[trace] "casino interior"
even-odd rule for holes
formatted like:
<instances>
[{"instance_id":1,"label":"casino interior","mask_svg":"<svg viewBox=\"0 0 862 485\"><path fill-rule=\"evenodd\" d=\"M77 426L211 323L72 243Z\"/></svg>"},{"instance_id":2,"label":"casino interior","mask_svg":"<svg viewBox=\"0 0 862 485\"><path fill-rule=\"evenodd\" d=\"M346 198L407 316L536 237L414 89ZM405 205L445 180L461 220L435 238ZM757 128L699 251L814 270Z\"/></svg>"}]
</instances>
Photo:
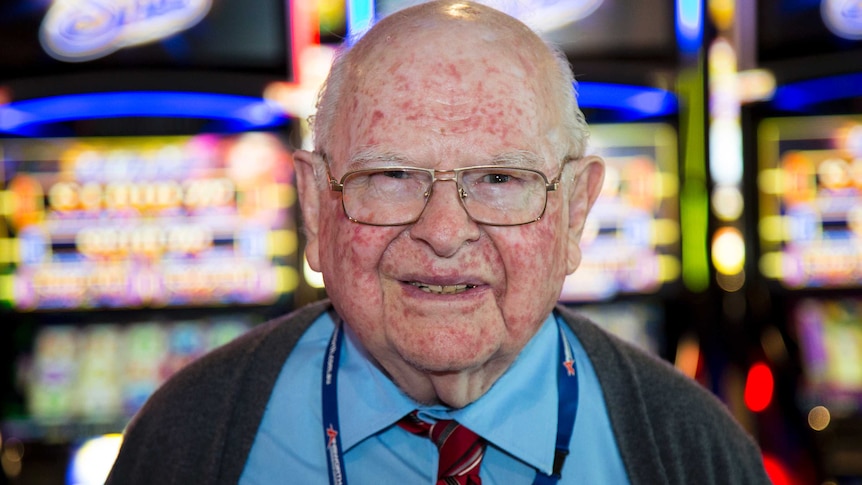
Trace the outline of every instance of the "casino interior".
<instances>
[{"instance_id":1,"label":"casino interior","mask_svg":"<svg viewBox=\"0 0 862 485\"><path fill-rule=\"evenodd\" d=\"M419 0L147 0L12 0L0 4L0 402L0 484L102 484L131 417L162 382L192 360L270 318L325 296L322 280L303 260L301 222L295 194L291 148L311 146L307 120L336 48L359 37L373 22ZM482 0L521 19L561 47L575 68L581 106L591 127L590 150L607 160L607 179L584 233L582 266L565 284L559 302L579 309L608 330L654 353L715 394L757 441L774 484L862 484L862 2L850 0Z\"/></svg>"}]
</instances>

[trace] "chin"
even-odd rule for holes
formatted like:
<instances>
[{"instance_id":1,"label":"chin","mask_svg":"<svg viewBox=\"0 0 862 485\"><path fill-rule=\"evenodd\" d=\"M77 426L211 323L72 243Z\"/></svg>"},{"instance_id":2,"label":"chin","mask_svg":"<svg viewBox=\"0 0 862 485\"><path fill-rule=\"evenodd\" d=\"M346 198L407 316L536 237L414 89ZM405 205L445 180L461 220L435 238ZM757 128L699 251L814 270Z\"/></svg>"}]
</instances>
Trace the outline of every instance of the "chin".
<instances>
[{"instance_id":1,"label":"chin","mask_svg":"<svg viewBox=\"0 0 862 485\"><path fill-rule=\"evenodd\" d=\"M460 348L452 348L408 350L401 353L403 359L421 372L436 374L450 374L474 370L482 367L494 357L494 351L490 349Z\"/></svg>"}]
</instances>

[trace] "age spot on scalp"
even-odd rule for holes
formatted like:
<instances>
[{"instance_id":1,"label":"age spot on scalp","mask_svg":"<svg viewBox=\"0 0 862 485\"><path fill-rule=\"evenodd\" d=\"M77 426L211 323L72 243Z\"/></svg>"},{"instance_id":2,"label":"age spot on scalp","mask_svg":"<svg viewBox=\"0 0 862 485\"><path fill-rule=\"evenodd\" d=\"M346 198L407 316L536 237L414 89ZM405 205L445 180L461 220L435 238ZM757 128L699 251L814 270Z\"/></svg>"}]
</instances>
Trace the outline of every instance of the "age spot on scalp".
<instances>
[{"instance_id":1,"label":"age spot on scalp","mask_svg":"<svg viewBox=\"0 0 862 485\"><path fill-rule=\"evenodd\" d=\"M457 81L459 82L462 80L462 76L460 72L458 70L455 64L451 63L449 63L446 67L446 73L451 76Z\"/></svg>"},{"instance_id":2,"label":"age spot on scalp","mask_svg":"<svg viewBox=\"0 0 862 485\"><path fill-rule=\"evenodd\" d=\"M398 74L394 76L395 90L401 92L410 92L412 88L412 84L408 78L408 77L402 74Z\"/></svg>"}]
</instances>

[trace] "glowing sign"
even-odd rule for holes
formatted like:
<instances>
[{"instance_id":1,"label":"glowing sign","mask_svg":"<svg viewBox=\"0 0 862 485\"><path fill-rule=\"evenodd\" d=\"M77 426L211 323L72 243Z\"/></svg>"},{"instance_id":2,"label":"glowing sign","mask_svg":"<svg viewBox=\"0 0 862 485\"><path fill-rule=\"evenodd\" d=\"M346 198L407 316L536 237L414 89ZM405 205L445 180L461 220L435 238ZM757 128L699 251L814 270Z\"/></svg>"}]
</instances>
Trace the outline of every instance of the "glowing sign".
<instances>
[{"instance_id":1,"label":"glowing sign","mask_svg":"<svg viewBox=\"0 0 862 485\"><path fill-rule=\"evenodd\" d=\"M509 13L534 28L547 31L556 29L588 17L600 7L604 0L546 0L535 2L510 3L517 6ZM508 5L510 2L489 2L493 7L497 3Z\"/></svg>"},{"instance_id":2,"label":"glowing sign","mask_svg":"<svg viewBox=\"0 0 862 485\"><path fill-rule=\"evenodd\" d=\"M843 38L853 40L862 39L862 0L823 0L821 4L821 15L826 26L836 35Z\"/></svg>"},{"instance_id":3,"label":"glowing sign","mask_svg":"<svg viewBox=\"0 0 862 485\"><path fill-rule=\"evenodd\" d=\"M64 95L23 100L0 106L0 133L5 132L26 135L41 125L79 119L131 116L140 117L178 117L201 118L226 121L230 131L251 129L279 125L287 120L275 106L258 98L212 93L155 91L129 91Z\"/></svg>"},{"instance_id":4,"label":"glowing sign","mask_svg":"<svg viewBox=\"0 0 862 485\"><path fill-rule=\"evenodd\" d=\"M55 0L41 24L40 40L46 53L59 60L69 62L81 62L103 57L120 49L163 39L196 25L210 10L212 0Z\"/></svg>"},{"instance_id":5,"label":"glowing sign","mask_svg":"<svg viewBox=\"0 0 862 485\"><path fill-rule=\"evenodd\" d=\"M681 50L688 53L694 53L701 47L703 32L702 2L695 0L677 0L676 5L677 5L676 24L678 43Z\"/></svg>"}]
</instances>

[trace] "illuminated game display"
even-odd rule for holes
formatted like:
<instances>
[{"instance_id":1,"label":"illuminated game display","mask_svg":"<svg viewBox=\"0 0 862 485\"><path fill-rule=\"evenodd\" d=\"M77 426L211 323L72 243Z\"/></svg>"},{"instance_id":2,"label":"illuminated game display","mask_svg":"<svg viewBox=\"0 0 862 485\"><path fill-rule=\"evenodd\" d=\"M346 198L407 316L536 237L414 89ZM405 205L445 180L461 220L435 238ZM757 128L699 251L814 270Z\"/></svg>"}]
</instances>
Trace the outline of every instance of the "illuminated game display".
<instances>
[{"instance_id":1,"label":"illuminated game display","mask_svg":"<svg viewBox=\"0 0 862 485\"><path fill-rule=\"evenodd\" d=\"M137 1L133 0L14 0L0 3L0 46L0 71L0 287L4 378L0 380L0 429L4 454L0 482L8 476L13 483L103 483L119 442L118 434L88 441L92 436L120 432L155 389L180 368L273 315L291 309L299 280L295 268L298 259L292 158L286 143L293 127L289 114L262 97L266 87L275 81L298 82L298 50L311 40L295 30L297 2L224 0ZM27 451L27 459L5 453L13 448Z\"/></svg>"},{"instance_id":2,"label":"illuminated game display","mask_svg":"<svg viewBox=\"0 0 862 485\"><path fill-rule=\"evenodd\" d=\"M619 294L640 294L657 292L664 284L678 279L679 269L678 247L680 234L678 219L677 139L675 131L670 125L655 123L591 125L590 147L592 151L603 157L606 163L605 183L598 200L587 220L582 239L583 260L578 270L566 280L561 297L562 301L607 300Z\"/></svg>"},{"instance_id":3,"label":"illuminated game display","mask_svg":"<svg viewBox=\"0 0 862 485\"><path fill-rule=\"evenodd\" d=\"M98 138L14 139L2 141L2 195L8 203L5 215L11 233L0 261L11 261L4 272L1 299L17 311L192 306L217 306L235 304L272 304L295 289L298 281L294 262L297 242L293 212L292 159L280 139L266 132L234 135L203 134L192 136Z\"/></svg>"},{"instance_id":4,"label":"illuminated game display","mask_svg":"<svg viewBox=\"0 0 862 485\"><path fill-rule=\"evenodd\" d=\"M88 324L83 326L62 325L46 326L40 329L36 336L31 360L19 362L18 371L26 385L24 391L26 406L25 417L5 424L19 430L26 429L25 437L43 433L76 436L75 427L99 426L101 431L118 432L159 386L178 370L207 352L232 340L250 328L254 323L250 316L222 316L182 320L167 324L160 321L134 321L119 325L111 323Z\"/></svg>"},{"instance_id":5,"label":"illuminated game display","mask_svg":"<svg viewBox=\"0 0 862 485\"><path fill-rule=\"evenodd\" d=\"M862 116L818 116L814 117L769 119L760 124L758 134L760 155L758 184L760 193L760 211L759 230L762 255L759 263L762 273L789 288L837 288L858 286L862 280Z\"/></svg>"},{"instance_id":6,"label":"illuminated game display","mask_svg":"<svg viewBox=\"0 0 862 485\"><path fill-rule=\"evenodd\" d=\"M836 412L858 412L862 407L862 324L862 300L854 299L831 299L827 300L807 299L800 302L793 315L802 353L803 369L803 396L812 405L826 405Z\"/></svg>"}]
</instances>

